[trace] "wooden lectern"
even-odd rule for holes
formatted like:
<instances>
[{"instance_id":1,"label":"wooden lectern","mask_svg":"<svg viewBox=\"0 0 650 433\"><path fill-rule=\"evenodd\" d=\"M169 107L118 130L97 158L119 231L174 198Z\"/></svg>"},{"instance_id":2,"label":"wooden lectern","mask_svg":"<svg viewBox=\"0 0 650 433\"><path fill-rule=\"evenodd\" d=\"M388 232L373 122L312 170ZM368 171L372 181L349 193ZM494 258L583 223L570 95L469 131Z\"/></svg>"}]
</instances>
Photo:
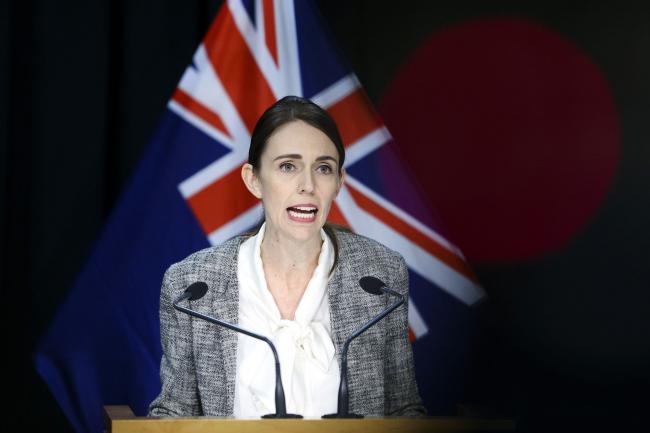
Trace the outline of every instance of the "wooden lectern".
<instances>
[{"instance_id":1,"label":"wooden lectern","mask_svg":"<svg viewBox=\"0 0 650 433\"><path fill-rule=\"evenodd\" d=\"M173 432L192 433L338 433L365 433L402 432L406 433L457 432L510 432L515 430L515 421L504 419L481 419L454 417L401 418L397 417L368 417L361 419L271 419L267 420L257 419L237 419L225 417L162 418L136 417L128 406L105 406L106 426L107 433L169 433Z\"/></svg>"}]
</instances>

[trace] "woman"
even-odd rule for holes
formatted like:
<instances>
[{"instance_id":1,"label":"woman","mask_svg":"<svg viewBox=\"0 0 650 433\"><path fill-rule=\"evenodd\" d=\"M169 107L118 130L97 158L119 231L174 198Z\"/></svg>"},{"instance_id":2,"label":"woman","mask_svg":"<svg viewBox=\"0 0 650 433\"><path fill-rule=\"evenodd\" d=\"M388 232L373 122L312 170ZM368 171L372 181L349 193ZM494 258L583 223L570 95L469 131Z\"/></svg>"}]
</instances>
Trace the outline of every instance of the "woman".
<instances>
[{"instance_id":1,"label":"woman","mask_svg":"<svg viewBox=\"0 0 650 433\"><path fill-rule=\"evenodd\" d=\"M252 134L248 162L242 168L242 178L249 191L262 201L265 221L256 232L234 238L221 245L203 250L170 267L165 275L161 292L160 314L163 355L161 366L162 391L150 405L150 416L194 416L198 415L252 417L274 412L274 372L271 352L265 343L185 315L173 309L171 301L193 282L204 281L210 286L206 296L191 303L193 308L272 338L279 352L288 411L306 416L316 416L336 412L340 354L344 342L352 332L383 309L389 301L387 297L368 294L359 287L358 280L365 275L375 276L405 295L408 291L408 274L402 257L375 241L325 224L328 212L345 178L343 167L345 151L335 123L325 111L308 100L297 97L285 97L274 104L260 118ZM348 355L350 411L365 415L420 415L424 413L415 381L411 346L408 340L406 304L351 343Z\"/></svg>"}]
</instances>

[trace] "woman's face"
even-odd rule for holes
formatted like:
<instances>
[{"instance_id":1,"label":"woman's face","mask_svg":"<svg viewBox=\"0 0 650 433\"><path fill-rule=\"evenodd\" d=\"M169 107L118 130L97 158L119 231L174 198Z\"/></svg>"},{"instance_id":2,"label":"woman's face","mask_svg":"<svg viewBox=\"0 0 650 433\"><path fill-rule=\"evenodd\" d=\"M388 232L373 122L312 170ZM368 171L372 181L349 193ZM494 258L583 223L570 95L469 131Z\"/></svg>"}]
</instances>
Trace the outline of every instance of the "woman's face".
<instances>
[{"instance_id":1,"label":"woman's face","mask_svg":"<svg viewBox=\"0 0 650 433\"><path fill-rule=\"evenodd\" d=\"M332 203L340 188L343 178L338 169L339 157L334 143L321 131L302 121L293 121L278 128L269 138L263 151L257 173L248 163L242 169L242 176L249 190L263 202L267 227L267 232L300 240L306 240L319 235L320 230L325 223Z\"/></svg>"}]
</instances>

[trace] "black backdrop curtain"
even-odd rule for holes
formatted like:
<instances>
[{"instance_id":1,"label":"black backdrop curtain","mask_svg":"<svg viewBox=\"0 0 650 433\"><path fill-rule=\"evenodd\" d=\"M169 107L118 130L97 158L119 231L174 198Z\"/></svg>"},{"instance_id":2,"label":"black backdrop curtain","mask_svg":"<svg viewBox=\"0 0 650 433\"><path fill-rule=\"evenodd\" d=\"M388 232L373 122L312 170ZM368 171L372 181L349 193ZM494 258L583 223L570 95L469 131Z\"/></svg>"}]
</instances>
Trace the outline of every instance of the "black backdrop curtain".
<instances>
[{"instance_id":1,"label":"black backdrop curtain","mask_svg":"<svg viewBox=\"0 0 650 433\"><path fill-rule=\"evenodd\" d=\"M467 402L500 409L515 417L525 429L534 429L538 421L623 421L639 417L648 383L649 348L650 230L650 133L647 126L650 113L650 14L648 8L616 8L596 2L587 7L554 9L545 2L531 2L525 6L476 2L459 5L418 1L406 6L393 2L355 1L319 1L324 16L373 101L378 102L396 69L429 32L460 20L485 15L525 15L544 23L571 37L599 63L611 85L621 118L622 154L616 181L602 209L565 249L537 260L510 264L472 264L491 299L476 311L481 327L475 343L473 370L468 372ZM5 411L11 427L37 431L65 431L71 429L42 382L34 373L30 354L71 285L111 209L154 130L167 101L221 2L204 0L92 1L3 0L0 7L0 257L6 361L3 391L12 403Z\"/></svg>"},{"instance_id":2,"label":"black backdrop curtain","mask_svg":"<svg viewBox=\"0 0 650 433\"><path fill-rule=\"evenodd\" d=\"M155 127L176 84L218 8L220 2L203 0L191 1L50 1L28 0L2 3L2 98L1 102L2 160L2 293L12 299L5 302L4 328L11 342L10 368L5 377L12 387L3 387L15 406L16 427L34 431L65 431L71 429L44 384L35 374L31 357L37 342L72 283L101 228Z\"/></svg>"}]
</instances>

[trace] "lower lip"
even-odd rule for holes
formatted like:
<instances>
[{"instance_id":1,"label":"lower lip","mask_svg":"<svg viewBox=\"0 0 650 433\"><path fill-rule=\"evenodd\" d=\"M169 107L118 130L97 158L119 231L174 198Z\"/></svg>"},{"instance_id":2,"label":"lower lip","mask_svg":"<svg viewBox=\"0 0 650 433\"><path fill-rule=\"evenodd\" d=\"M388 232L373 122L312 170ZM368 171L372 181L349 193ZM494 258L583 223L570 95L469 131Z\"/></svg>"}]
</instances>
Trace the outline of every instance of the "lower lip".
<instances>
[{"instance_id":1,"label":"lower lip","mask_svg":"<svg viewBox=\"0 0 650 433\"><path fill-rule=\"evenodd\" d=\"M316 214L314 213L304 214L295 212L287 211L290 220L302 223L310 223L315 221L316 219ZM298 215L304 215L307 217L296 216Z\"/></svg>"}]
</instances>

